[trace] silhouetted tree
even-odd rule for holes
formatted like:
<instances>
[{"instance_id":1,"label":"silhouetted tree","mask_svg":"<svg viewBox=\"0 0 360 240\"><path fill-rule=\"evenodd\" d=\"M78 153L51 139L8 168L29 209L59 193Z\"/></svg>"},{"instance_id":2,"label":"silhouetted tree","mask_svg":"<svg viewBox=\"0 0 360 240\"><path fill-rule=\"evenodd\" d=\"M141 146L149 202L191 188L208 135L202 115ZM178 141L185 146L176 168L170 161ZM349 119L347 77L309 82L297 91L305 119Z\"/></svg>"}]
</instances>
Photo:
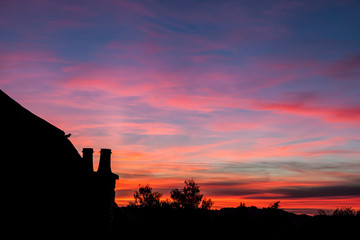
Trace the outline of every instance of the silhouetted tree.
<instances>
[{"instance_id":1,"label":"silhouetted tree","mask_svg":"<svg viewBox=\"0 0 360 240\"><path fill-rule=\"evenodd\" d=\"M279 205L280 201L277 201L269 205L269 208L272 209L279 209L280 205L280 203Z\"/></svg>"},{"instance_id":2,"label":"silhouetted tree","mask_svg":"<svg viewBox=\"0 0 360 240\"><path fill-rule=\"evenodd\" d=\"M162 208L173 208L173 202L170 200L168 199L166 199L160 202Z\"/></svg>"},{"instance_id":3,"label":"silhouetted tree","mask_svg":"<svg viewBox=\"0 0 360 240\"><path fill-rule=\"evenodd\" d=\"M328 212L321 209L319 209L317 214L315 215L318 216L328 216L329 215Z\"/></svg>"},{"instance_id":4,"label":"silhouetted tree","mask_svg":"<svg viewBox=\"0 0 360 240\"><path fill-rule=\"evenodd\" d=\"M160 205L160 199L162 195L161 193L157 192L152 192L152 188L147 184L146 186L142 187L140 185L139 190L140 191L135 191L134 195L135 203L137 206L144 207L159 207Z\"/></svg>"},{"instance_id":5,"label":"silhouetted tree","mask_svg":"<svg viewBox=\"0 0 360 240\"><path fill-rule=\"evenodd\" d=\"M333 216L356 216L356 211L350 207L344 207L342 208L338 208L333 212Z\"/></svg>"},{"instance_id":6,"label":"silhouetted tree","mask_svg":"<svg viewBox=\"0 0 360 240\"><path fill-rule=\"evenodd\" d=\"M204 196L204 199L202 201L201 208L203 209L210 210L213 204L212 200L210 199L206 199Z\"/></svg>"},{"instance_id":7,"label":"silhouetted tree","mask_svg":"<svg viewBox=\"0 0 360 240\"><path fill-rule=\"evenodd\" d=\"M200 193L200 191L199 187L192 178L191 180L185 180L185 185L183 189L182 190L176 189L171 190L170 195L171 193L171 197L173 200L174 207L181 208L183 208L196 209L200 203L204 195Z\"/></svg>"}]
</instances>

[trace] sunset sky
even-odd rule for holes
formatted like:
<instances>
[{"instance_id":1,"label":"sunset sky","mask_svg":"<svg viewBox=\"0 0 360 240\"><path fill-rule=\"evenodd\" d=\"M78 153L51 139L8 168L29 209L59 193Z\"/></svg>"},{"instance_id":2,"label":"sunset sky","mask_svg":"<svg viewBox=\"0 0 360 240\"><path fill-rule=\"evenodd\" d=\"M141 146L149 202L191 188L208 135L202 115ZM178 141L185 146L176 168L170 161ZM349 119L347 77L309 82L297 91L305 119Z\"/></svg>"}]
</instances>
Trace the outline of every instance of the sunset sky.
<instances>
[{"instance_id":1,"label":"sunset sky","mask_svg":"<svg viewBox=\"0 0 360 240\"><path fill-rule=\"evenodd\" d=\"M360 2L348 0L331 1L207 1L165 0L161 1L99 0L68 1L40 0L0 0L0 86L3 91L28 109L71 135L70 139L80 153L83 147L93 147L96 153L94 157L96 170L100 148L112 148L112 171L120 176L116 188L117 205L127 205L140 185L149 184L168 198L171 189L183 187L185 179L193 178L200 186L203 194L214 201L214 208L238 206L240 202L260 207L267 206L278 199L282 208L332 209L349 205L360 210Z\"/></svg>"}]
</instances>

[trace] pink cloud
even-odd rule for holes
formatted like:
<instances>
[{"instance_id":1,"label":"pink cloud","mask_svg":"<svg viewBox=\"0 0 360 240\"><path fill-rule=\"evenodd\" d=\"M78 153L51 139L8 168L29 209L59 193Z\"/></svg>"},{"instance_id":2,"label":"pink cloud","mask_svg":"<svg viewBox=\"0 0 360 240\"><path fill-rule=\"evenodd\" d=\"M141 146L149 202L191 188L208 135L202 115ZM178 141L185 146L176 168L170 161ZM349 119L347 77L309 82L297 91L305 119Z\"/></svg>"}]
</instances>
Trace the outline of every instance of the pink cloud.
<instances>
[{"instance_id":1,"label":"pink cloud","mask_svg":"<svg viewBox=\"0 0 360 240\"><path fill-rule=\"evenodd\" d=\"M173 124L161 123L157 122L145 123L138 123L128 122L126 123L122 123L114 124L113 127L118 130L125 133L145 134L148 135L174 135L183 133L183 132L179 126Z\"/></svg>"},{"instance_id":2,"label":"pink cloud","mask_svg":"<svg viewBox=\"0 0 360 240\"><path fill-rule=\"evenodd\" d=\"M75 89L91 90L92 89L101 89L122 96L140 96L147 103L157 107L169 109L170 108L176 108L186 110L209 111L216 109L225 107L234 108L245 108L249 106L249 100L245 99L230 97L221 92L217 93L215 89L211 86L204 88L203 93L204 96L191 93L194 84L198 84L197 82L206 80L215 83L219 79L224 76L218 73L210 74L204 74L198 73L192 76L192 70L186 73L165 71L161 72L146 68L139 70L135 67L110 68L99 65L86 64L63 67L63 71L70 76L62 83L64 87ZM233 76L225 75L226 80ZM225 79L222 85L227 84ZM192 82L190 78L196 79Z\"/></svg>"},{"instance_id":3,"label":"pink cloud","mask_svg":"<svg viewBox=\"0 0 360 240\"><path fill-rule=\"evenodd\" d=\"M14 49L10 50L6 49L5 46L1 46L2 53L0 56L0 61L4 64L11 65L9 64L21 63L25 63L29 65L36 63L62 63L66 62L65 60L61 59L56 56L55 52L41 49L41 50L37 49L17 50ZM14 44L15 45L14 47L19 44Z\"/></svg>"},{"instance_id":4,"label":"pink cloud","mask_svg":"<svg viewBox=\"0 0 360 240\"><path fill-rule=\"evenodd\" d=\"M331 105L327 104L324 99L320 98L315 94L300 93L288 94L281 100L261 100L249 95L263 89L289 82L294 80L295 76L286 72L278 76L266 77L262 73L251 72L241 75L234 73L222 73L221 69L209 73L195 72L190 68L185 73L166 71L161 72L145 67L139 71L137 67L114 68L88 64L63 67L63 71L70 76L63 86L87 90L100 89L122 96L141 96L142 101L155 107L163 109L176 109L209 112L219 109L228 108L236 108L260 111L269 110L276 114L292 114L321 119L329 123L339 123L346 122L357 123L360 117L360 110L358 106L351 106L339 103ZM260 66L267 71L272 72L289 68L297 69L298 63L290 63L286 64L276 63L267 64L259 62ZM246 87L240 88L240 93L231 85L241 83ZM222 84L217 84L220 79ZM206 80L206 85L201 84Z\"/></svg>"},{"instance_id":5,"label":"pink cloud","mask_svg":"<svg viewBox=\"0 0 360 240\"><path fill-rule=\"evenodd\" d=\"M212 148L204 153L203 157L207 156L210 159L226 159L237 162L257 161L272 158L280 158L285 159L289 157L294 157L307 158L330 155L349 156L355 157L359 155L359 152L355 150L342 149L342 145L346 144L347 139L344 139L336 137L322 140L314 140L306 142L302 142L286 143L292 140L291 139L277 138L264 138L250 139L254 144L248 145L246 140L234 140L238 145L237 149L230 149Z\"/></svg>"},{"instance_id":6,"label":"pink cloud","mask_svg":"<svg viewBox=\"0 0 360 240\"><path fill-rule=\"evenodd\" d=\"M261 128L261 124L260 123L250 122L238 122L240 123L227 121L223 121L221 122L214 122L210 124L209 125L209 129L216 132L231 132L245 130L258 130Z\"/></svg>"},{"instance_id":7,"label":"pink cloud","mask_svg":"<svg viewBox=\"0 0 360 240\"><path fill-rule=\"evenodd\" d=\"M355 78L359 77L360 75L360 55L355 55L353 56L347 56L347 57L334 62L326 66L320 70L320 74L324 74L340 80Z\"/></svg>"},{"instance_id":8,"label":"pink cloud","mask_svg":"<svg viewBox=\"0 0 360 240\"><path fill-rule=\"evenodd\" d=\"M344 123L348 122L357 125L360 121L360 106L355 105L351 106L346 104L339 101L333 104L326 103L327 99L322 99L310 93L299 94L290 94L284 99L280 101L278 100L273 101L269 100L255 100L254 105L257 109L262 110L269 110L278 113L292 114L301 115L307 117L318 118L322 119L327 122L332 123Z\"/></svg>"},{"instance_id":9,"label":"pink cloud","mask_svg":"<svg viewBox=\"0 0 360 240\"><path fill-rule=\"evenodd\" d=\"M331 122L348 122L359 123L360 119L360 107L354 106L356 107L341 107L343 106L333 107L324 106L322 107L310 106L294 103L296 104L278 103L273 104L268 104L262 105L261 109L268 110L273 110L275 111L296 114L313 117L318 117L322 118L326 121Z\"/></svg>"},{"instance_id":10,"label":"pink cloud","mask_svg":"<svg viewBox=\"0 0 360 240\"><path fill-rule=\"evenodd\" d=\"M172 107L189 110L194 110L207 112L222 108L241 108L247 106L242 102L247 102L247 100L227 98L225 97L212 97L202 96L182 95L178 95L176 96L169 96L165 103L167 106Z\"/></svg>"},{"instance_id":11,"label":"pink cloud","mask_svg":"<svg viewBox=\"0 0 360 240\"><path fill-rule=\"evenodd\" d=\"M64 87L76 89L90 90L95 89L99 90L100 89L115 93L121 96L135 96L144 94L160 86L151 81L145 81L148 79L146 70L140 71L136 68L131 67L117 68L108 68L103 66L88 64L79 65L64 67L63 70L72 76L69 77L62 83Z\"/></svg>"},{"instance_id":12,"label":"pink cloud","mask_svg":"<svg viewBox=\"0 0 360 240\"><path fill-rule=\"evenodd\" d=\"M0 50L3 54L0 54L0 66L1 76L0 83L10 86L20 86L24 89L33 89L40 86L50 86L51 84L50 80L54 80L60 77L58 73L54 68L59 64L64 64L69 63L57 56L54 51L50 50L39 49L39 45L35 45L23 43L13 43L7 47L0 43Z\"/></svg>"}]
</instances>

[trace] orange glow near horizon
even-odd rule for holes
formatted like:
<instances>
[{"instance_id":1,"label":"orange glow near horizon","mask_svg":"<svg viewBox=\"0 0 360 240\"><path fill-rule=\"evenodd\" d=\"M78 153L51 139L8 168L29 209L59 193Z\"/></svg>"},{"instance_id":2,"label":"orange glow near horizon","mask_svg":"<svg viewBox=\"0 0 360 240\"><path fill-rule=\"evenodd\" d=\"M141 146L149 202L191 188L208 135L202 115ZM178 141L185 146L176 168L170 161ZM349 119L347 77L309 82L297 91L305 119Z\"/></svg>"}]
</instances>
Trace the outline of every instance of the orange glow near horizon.
<instances>
[{"instance_id":1,"label":"orange glow near horizon","mask_svg":"<svg viewBox=\"0 0 360 240\"><path fill-rule=\"evenodd\" d=\"M298 165L286 162L278 162L273 166L268 166L266 162L256 162L257 157L272 156L280 156L284 153L284 147L275 147L273 141L270 145L265 140L258 144L265 151L259 155L255 149L245 151L245 156L241 156L241 160L228 162L228 167L224 162L220 163L212 162L213 158L224 156L228 158L233 154L231 158L236 159L236 153L232 150L219 150L222 154L217 154L217 148L238 142L230 141L212 144L167 147L154 150L147 150L141 146L130 146L119 149L112 149L112 170L120 176L116 184L116 203L120 206L125 206L134 201L133 194L139 187L148 184L156 191L163 194L162 200L170 199L170 190L176 188L183 188L185 179L194 178L206 198L210 198L214 202L213 209L218 209L226 207L238 207L241 201L248 206L265 207L276 201L281 201L281 208L288 209L294 209L299 212L313 214L318 209L334 210L339 207L349 206L360 210L359 197L355 195L345 196L338 195L330 196L316 197L306 196L311 189L325 189L329 186L337 186L336 179L351 178L357 174L352 172L339 172L334 168L324 171L318 168L302 169L308 166ZM314 144L302 143L285 148L288 151L293 148L299 149L317 146L316 140ZM342 139L335 138L324 141L317 141L322 145L332 146L339 143ZM196 156L207 157L207 161L184 161L184 157ZM95 150L94 161L94 169L96 169L100 151ZM295 150L295 157L302 153L306 158L309 153L303 153L299 150ZM261 171L267 166L266 175ZM249 173L248 169L254 169L256 172ZM294 197L286 195L295 193ZM284 157L291 156L285 153Z\"/></svg>"},{"instance_id":2,"label":"orange glow near horizon","mask_svg":"<svg viewBox=\"0 0 360 240\"><path fill-rule=\"evenodd\" d=\"M312 214L319 209L333 210L340 207L350 206L356 209L360 209L360 198L356 196L310 197L292 198L287 196L283 193L271 193L271 189L278 189L287 188L291 189L304 188L308 189L326 187L332 184L330 176L318 176L319 180L315 181L311 180L304 181L302 177L278 177L279 180L258 179L234 174L225 174L222 178L214 179L203 173L197 175L203 178L195 179L205 197L214 201L213 209L218 209L226 207L237 207L241 202L246 204L246 206L267 207L276 201L280 201L281 208L288 209L303 209L297 212ZM127 162L127 166L116 161L115 166L119 167L124 173L117 182L116 190L118 194L116 201L119 206L125 206L134 201L133 194L139 187L148 184L156 191L163 194L162 200L170 199L170 190L176 188L182 188L184 185L184 180L190 177L193 170L198 171L207 170L200 166L194 166L185 164L181 165L172 165L168 163L160 164L159 169L155 168L153 163L148 163L151 167L147 169L147 164L128 163L144 155L137 153L129 153L123 162ZM165 164L169 168L177 168L182 174L175 178L169 176L176 176L176 171L172 170L163 170ZM233 181L229 186L221 185L222 182L229 179ZM238 195L233 189L240 189L245 193ZM221 189L220 194L216 194L218 189ZM230 193L222 193L228 189ZM187 172L190 173L189 175L183 174ZM235 184L237 180L240 184ZM246 193L248 189L249 193ZM230 194L235 193L235 195Z\"/></svg>"},{"instance_id":3,"label":"orange glow near horizon","mask_svg":"<svg viewBox=\"0 0 360 240\"><path fill-rule=\"evenodd\" d=\"M303 209L303 213L307 214L312 211L316 211L321 209L326 210L332 211L338 208L347 207L351 207L356 210L360 210L360 197L350 197L324 198L315 198L293 199L283 199L274 197L274 198L265 199L250 198L234 197L230 196L226 197L222 196L204 196L208 199L211 199L214 203L211 209L232 208L238 207L241 203L245 203L246 207L254 206L260 208L267 207L277 201L280 201L280 208L285 209L289 209L290 212L292 208L293 209ZM119 197L115 200L119 207L129 206L129 203L134 202L133 193L128 196L124 197ZM170 199L169 194L164 195L161 200ZM309 209L308 211L305 209Z\"/></svg>"}]
</instances>

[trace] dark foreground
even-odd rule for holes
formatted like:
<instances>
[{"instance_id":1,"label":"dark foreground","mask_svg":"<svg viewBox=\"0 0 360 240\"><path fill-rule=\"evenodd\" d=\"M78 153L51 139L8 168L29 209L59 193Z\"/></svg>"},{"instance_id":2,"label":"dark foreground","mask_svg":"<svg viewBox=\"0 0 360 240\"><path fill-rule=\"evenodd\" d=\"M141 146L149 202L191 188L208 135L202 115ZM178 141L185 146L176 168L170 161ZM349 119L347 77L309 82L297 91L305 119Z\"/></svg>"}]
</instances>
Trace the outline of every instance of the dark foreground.
<instances>
[{"instance_id":1,"label":"dark foreground","mask_svg":"<svg viewBox=\"0 0 360 240\"><path fill-rule=\"evenodd\" d=\"M209 237L213 239L324 239L328 238L353 239L357 238L360 225L360 214L348 216L318 215L316 216L298 215L278 209L265 208L261 209L254 207L227 208L219 210L156 208L121 207L117 209L113 224L112 239L119 239L125 235L135 239L165 238L172 239L201 239Z\"/></svg>"}]
</instances>

